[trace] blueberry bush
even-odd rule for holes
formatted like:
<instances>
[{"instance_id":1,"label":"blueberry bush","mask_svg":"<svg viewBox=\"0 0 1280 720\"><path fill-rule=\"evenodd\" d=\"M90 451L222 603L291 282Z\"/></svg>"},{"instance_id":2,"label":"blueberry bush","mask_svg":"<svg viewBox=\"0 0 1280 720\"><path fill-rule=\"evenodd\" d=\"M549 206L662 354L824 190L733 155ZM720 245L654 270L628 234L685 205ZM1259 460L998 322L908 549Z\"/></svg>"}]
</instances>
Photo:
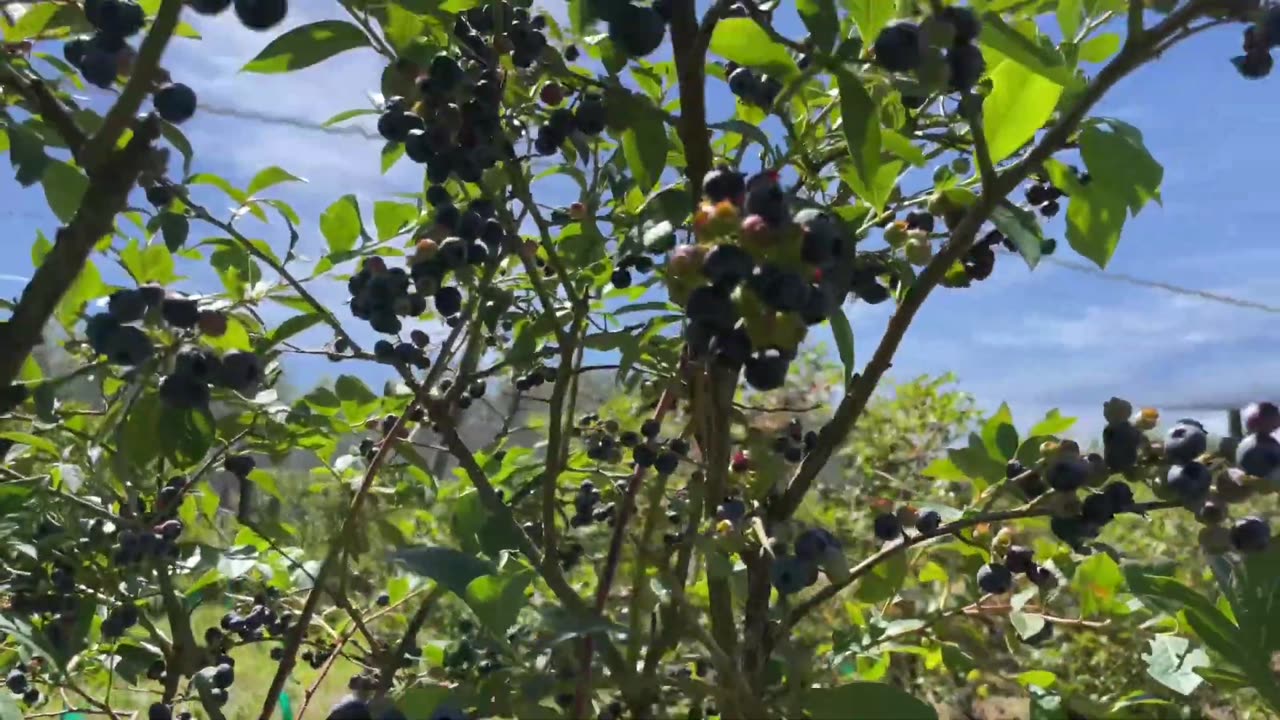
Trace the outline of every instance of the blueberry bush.
<instances>
[{"instance_id":1,"label":"blueberry bush","mask_svg":"<svg viewBox=\"0 0 1280 720\"><path fill-rule=\"evenodd\" d=\"M934 718L970 687L1030 698L1036 717L1194 717L1193 692L1280 713L1279 557L1266 516L1280 476L1280 408L1262 401L1246 409L1243 438L1212 438L1194 418L1158 427L1157 413L1111 397L1100 441L1080 446L1056 410L1020 431L1006 407L986 418L934 381L907 383L886 401L886 375L917 311L932 293L962 292L1008 263L1035 264L1057 248L1043 224L1061 214L1070 250L1105 267L1128 219L1159 196L1162 169L1131 124L1090 113L1115 86L1182 40L1204 31L1243 32L1239 76L1265 77L1280 39L1280 10L1255 0L795 0L569 0L555 18L523 0L336 0L332 18L282 29L290 0L62 0L6 7L0 130L19 184L40 187L62 226L30 244L34 272L0 324L0 619L1 719L75 713L150 718L538 718ZM196 39L190 16L229 13L265 39L245 73L285 74L352 51L385 57L374 106L340 113L329 125L369 119L386 144L369 162L418 164L423 184L366 208L346 194L310 223L271 190L299 178L274 165L241 182L191 170L194 149L180 128L200 111L200 79L173 77L160 64L174 38ZM327 355L340 374L307 392L284 393L283 358L305 352ZM1086 682L1080 652L1141 666L1153 683L1137 688ZM855 339L844 309L851 303L891 305L882 335ZM247 216L286 228L287 245L254 238L241 229ZM320 707L322 682L345 673L344 697ZM197 199L215 191L235 205L224 217ZM187 278L203 272L221 287L196 293ZM100 114L83 97L106 90L113 100ZM236 667L257 650L270 663Z\"/></svg>"}]
</instances>

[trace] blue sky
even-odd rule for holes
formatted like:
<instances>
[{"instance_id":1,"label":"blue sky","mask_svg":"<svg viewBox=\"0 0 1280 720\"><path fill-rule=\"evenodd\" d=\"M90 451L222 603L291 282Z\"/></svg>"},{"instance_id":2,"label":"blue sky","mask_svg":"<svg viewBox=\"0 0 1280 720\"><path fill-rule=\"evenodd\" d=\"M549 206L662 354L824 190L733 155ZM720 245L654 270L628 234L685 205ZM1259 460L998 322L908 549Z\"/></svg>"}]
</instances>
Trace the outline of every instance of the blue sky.
<instances>
[{"instance_id":1,"label":"blue sky","mask_svg":"<svg viewBox=\"0 0 1280 720\"><path fill-rule=\"evenodd\" d=\"M1017 258L1002 257L992 278L967 290L940 290L932 296L899 351L893 377L953 371L986 408L1007 400L1023 426L1051 407L1086 416L1083 429L1099 428L1101 402L1115 393L1147 406L1242 403L1275 390L1269 379L1280 325L1268 314L1120 283L1046 264L1032 272ZM1273 111L1276 78L1252 82L1239 78L1227 59L1239 50L1239 29L1227 27L1197 36L1120 85L1096 113L1121 118L1141 128L1152 154L1165 165L1164 207L1152 205L1128 225L1110 270L1267 303L1280 287L1273 263L1280 263L1269 206L1271 143L1280 121ZM367 212L375 199L421 189L421 169L404 160L384 176L379 169L379 141L235 119L203 111L183 126L196 150L195 171L221 174L242 188L259 169L275 164L311 181L277 188L269 194L292 203L303 219L301 252L313 252L322 246L316 222L322 209L343 193L356 193ZM338 111L370 105L365 92L375 90L383 62L372 50L354 51L304 71L271 77L238 72L273 36L244 30L229 12L218 19L190 18L205 36L203 41L177 40L164 63L176 79L192 85L206 106L323 121ZM31 267L25 251L38 230L51 237L57 225L37 187L21 189L9 175L0 178L0 212L10 245L24 249L0 273L0 292L15 297ZM868 358L889 313L886 306L848 306L862 362ZM290 358L294 384L304 387L337 370L321 358ZM294 2L287 26L338 14L336 2ZM282 248L288 238L283 227L243 219L240 229ZM332 283L316 289L335 308L346 298L343 287ZM710 95L713 115L728 107L728 94L719 86ZM214 289L216 281L194 274L184 289ZM109 93L91 88L83 93L96 107L110 101ZM228 209L228 199L204 193L211 210ZM799 36L798 22L783 16L782 31ZM545 203L573 201L553 187ZM192 240L217 234L193 224ZM1222 413L1201 413L1220 428ZM1060 256L1076 259L1062 242ZM1062 237L1061 227L1050 226L1050 234ZM312 333L317 348L326 337Z\"/></svg>"}]
</instances>

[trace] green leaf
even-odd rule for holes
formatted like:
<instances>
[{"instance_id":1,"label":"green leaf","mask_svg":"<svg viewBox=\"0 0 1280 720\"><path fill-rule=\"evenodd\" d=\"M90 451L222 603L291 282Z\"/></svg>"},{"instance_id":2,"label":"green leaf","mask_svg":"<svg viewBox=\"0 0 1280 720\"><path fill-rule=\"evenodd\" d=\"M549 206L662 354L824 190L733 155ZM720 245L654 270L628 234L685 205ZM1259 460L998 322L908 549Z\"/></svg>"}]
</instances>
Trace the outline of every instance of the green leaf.
<instances>
[{"instance_id":1,"label":"green leaf","mask_svg":"<svg viewBox=\"0 0 1280 720\"><path fill-rule=\"evenodd\" d=\"M6 42L15 43L37 37L43 31L59 10L59 5L52 3L20 6L22 13L13 25L5 28L4 37Z\"/></svg>"},{"instance_id":2,"label":"green leaf","mask_svg":"<svg viewBox=\"0 0 1280 720\"><path fill-rule=\"evenodd\" d=\"M1107 553L1097 553L1078 565L1072 578L1071 585L1080 601L1082 615L1086 617L1103 613L1115 603L1117 594L1126 579L1115 561Z\"/></svg>"},{"instance_id":3,"label":"green leaf","mask_svg":"<svg viewBox=\"0 0 1280 720\"><path fill-rule=\"evenodd\" d=\"M657 183L665 166L668 147L668 142L663 119L657 112L651 109L647 102L635 100L631 120L622 135L621 142L627 163L634 176L639 190L647 194Z\"/></svg>"},{"instance_id":4,"label":"green leaf","mask_svg":"<svg viewBox=\"0 0 1280 720\"><path fill-rule=\"evenodd\" d=\"M1190 694L1203 682L1203 678L1196 672L1197 668L1209 666L1209 657L1199 648L1192 650L1188 639L1174 635L1159 635L1150 639L1150 651L1141 657L1147 662L1147 672L1155 680L1166 687L1185 696Z\"/></svg>"},{"instance_id":5,"label":"green leaf","mask_svg":"<svg viewBox=\"0 0 1280 720\"><path fill-rule=\"evenodd\" d=\"M424 18L405 8L400 4L392 2L385 5L386 19L382 24L385 35L397 51L403 51L411 46L413 42L423 35L426 23Z\"/></svg>"},{"instance_id":6,"label":"green leaf","mask_svg":"<svg viewBox=\"0 0 1280 720\"><path fill-rule=\"evenodd\" d=\"M378 239L384 241L398 234L404 227L418 218L419 214L418 208L414 204L389 201L376 201L374 207L374 221Z\"/></svg>"},{"instance_id":7,"label":"green leaf","mask_svg":"<svg viewBox=\"0 0 1280 720\"><path fill-rule=\"evenodd\" d=\"M406 153L404 143L396 142L386 142L380 154L380 165L381 173L386 174Z\"/></svg>"},{"instance_id":8,"label":"green leaf","mask_svg":"<svg viewBox=\"0 0 1280 720\"><path fill-rule=\"evenodd\" d=\"M1151 200L1160 201L1159 190L1163 177L1163 168L1150 154L1144 144L1141 132L1130 124L1109 118L1092 120L1084 125L1079 136L1080 152L1092 179L1087 187L1090 192L1106 192L1123 198L1131 214L1135 215Z\"/></svg>"},{"instance_id":9,"label":"green leaf","mask_svg":"<svg viewBox=\"0 0 1280 720\"><path fill-rule=\"evenodd\" d=\"M1072 248L1081 255L1094 262L1099 268L1104 269L1116 250L1126 218L1126 209L1124 197L1101 189L1101 184L1096 189L1092 183L1085 190L1072 194L1068 207L1066 237Z\"/></svg>"},{"instance_id":10,"label":"green leaf","mask_svg":"<svg viewBox=\"0 0 1280 720\"><path fill-rule=\"evenodd\" d=\"M852 170L863 189L876 188L880 166L881 146L879 112L876 104L859 78L847 72L841 72L836 76L840 97L841 128L846 141L851 161Z\"/></svg>"},{"instance_id":11,"label":"green leaf","mask_svg":"<svg viewBox=\"0 0 1280 720\"><path fill-rule=\"evenodd\" d=\"M58 448L53 442L46 438L41 437L28 433L13 431L0 432L0 439L4 439L10 441L15 444L26 445L45 454L49 455L53 457L58 457Z\"/></svg>"},{"instance_id":12,"label":"green leaf","mask_svg":"<svg viewBox=\"0 0 1280 720\"><path fill-rule=\"evenodd\" d=\"M181 468L192 466L202 459L211 447L216 435L216 431L213 418L207 409L178 409L162 404L158 417L157 429L162 450L166 458L176 467Z\"/></svg>"},{"instance_id":13,"label":"green leaf","mask_svg":"<svg viewBox=\"0 0 1280 720\"><path fill-rule=\"evenodd\" d=\"M475 556L449 548L434 546L420 546L401 549L392 554L392 559L403 564L407 569L421 576L432 579L461 598L466 599L468 586L479 577L495 574L495 569L492 564Z\"/></svg>"},{"instance_id":14,"label":"green leaf","mask_svg":"<svg viewBox=\"0 0 1280 720\"><path fill-rule=\"evenodd\" d=\"M937 711L929 704L892 685L866 682L859 682L826 688L812 688L806 691L802 699L802 705L812 720L847 720L853 716L861 720L938 720Z\"/></svg>"},{"instance_id":15,"label":"green leaf","mask_svg":"<svg viewBox=\"0 0 1280 720\"><path fill-rule=\"evenodd\" d=\"M1130 590L1145 603L1172 614L1183 613L1188 623L1203 642L1229 662L1248 672L1251 665L1251 654L1245 650L1244 640L1238 628L1207 598L1174 578L1155 574L1147 568L1136 565L1126 567L1124 575Z\"/></svg>"},{"instance_id":16,"label":"green leaf","mask_svg":"<svg viewBox=\"0 0 1280 720\"><path fill-rule=\"evenodd\" d=\"M273 40L252 60L244 66L243 71L268 74L288 72L312 66L344 51L371 45L363 30L352 23L340 20L323 20L294 28Z\"/></svg>"},{"instance_id":17,"label":"green leaf","mask_svg":"<svg viewBox=\"0 0 1280 720\"><path fill-rule=\"evenodd\" d=\"M1016 678L1020 685L1029 687L1034 686L1044 689L1048 689L1056 682L1057 678L1056 674L1052 672L1044 670L1030 670L1019 674Z\"/></svg>"},{"instance_id":18,"label":"green leaf","mask_svg":"<svg viewBox=\"0 0 1280 720\"><path fill-rule=\"evenodd\" d=\"M880 31L894 18L896 10L896 4L885 0L842 0L843 6L848 10L849 14L857 28L859 36L869 45L874 42Z\"/></svg>"},{"instance_id":19,"label":"green leaf","mask_svg":"<svg viewBox=\"0 0 1280 720\"><path fill-rule=\"evenodd\" d=\"M874 208L877 212L883 210L897 183L904 164L900 161L893 161L880 165L870 186L863 183L862 178L852 171L851 164L841 165L840 172L841 179L845 181L858 197Z\"/></svg>"},{"instance_id":20,"label":"green leaf","mask_svg":"<svg viewBox=\"0 0 1280 720\"><path fill-rule=\"evenodd\" d=\"M333 203L322 213L320 220L321 233L325 237L330 253L347 252L354 248L360 235L361 223L357 198L352 194L346 194Z\"/></svg>"},{"instance_id":21,"label":"green leaf","mask_svg":"<svg viewBox=\"0 0 1280 720\"><path fill-rule=\"evenodd\" d=\"M247 194L252 196L275 185L290 182L305 182L307 181L277 166L270 166L257 173L250 182L246 190Z\"/></svg>"},{"instance_id":22,"label":"green leaf","mask_svg":"<svg viewBox=\"0 0 1280 720\"><path fill-rule=\"evenodd\" d=\"M916 167L923 167L928 162L922 149L912 144L908 138L895 130L882 127L881 132L881 140L885 149Z\"/></svg>"},{"instance_id":23,"label":"green leaf","mask_svg":"<svg viewBox=\"0 0 1280 720\"><path fill-rule=\"evenodd\" d=\"M1041 258L1044 238L1038 221L1032 212L1010 204L1003 204L996 207L991 214L991 221L1000 232L1013 244L1030 268L1034 269Z\"/></svg>"},{"instance_id":24,"label":"green leaf","mask_svg":"<svg viewBox=\"0 0 1280 720\"><path fill-rule=\"evenodd\" d=\"M119 431L118 451L113 457L140 469L145 467L160 454L161 450L159 419L162 407L159 397L153 393L148 393L139 398L123 421Z\"/></svg>"},{"instance_id":25,"label":"green leaf","mask_svg":"<svg viewBox=\"0 0 1280 720\"><path fill-rule=\"evenodd\" d=\"M1058 0L1056 15L1063 37L1067 39L1073 39L1078 31L1084 18L1084 14L1082 6L1082 0Z\"/></svg>"},{"instance_id":26,"label":"green leaf","mask_svg":"<svg viewBox=\"0 0 1280 720\"><path fill-rule=\"evenodd\" d=\"M1044 418L1028 431L1028 436L1059 435L1067 431L1076 423L1077 418L1064 416L1055 408L1047 412Z\"/></svg>"},{"instance_id":27,"label":"green leaf","mask_svg":"<svg viewBox=\"0 0 1280 720\"><path fill-rule=\"evenodd\" d=\"M937 458L921 471L923 476L935 479L946 481L970 481L970 476L966 473L949 458Z\"/></svg>"},{"instance_id":28,"label":"green leaf","mask_svg":"<svg viewBox=\"0 0 1280 720\"><path fill-rule=\"evenodd\" d=\"M1031 73L1061 87L1075 87L1079 82L1059 52L1038 33L1034 40L1008 24L997 12L985 12L982 16L981 44L993 49Z\"/></svg>"},{"instance_id":29,"label":"green leaf","mask_svg":"<svg viewBox=\"0 0 1280 720\"><path fill-rule=\"evenodd\" d=\"M869 603L881 602L893 596L900 590L908 572L906 554L900 552L894 554L887 560L876 565L871 571L864 574L860 580L854 594L859 600Z\"/></svg>"},{"instance_id":30,"label":"green leaf","mask_svg":"<svg viewBox=\"0 0 1280 720\"><path fill-rule=\"evenodd\" d=\"M715 25L709 47L711 52L741 65L761 70L780 80L786 80L798 72L797 66L784 46L774 41L752 18L726 18Z\"/></svg>"},{"instance_id":31,"label":"green leaf","mask_svg":"<svg viewBox=\"0 0 1280 720\"><path fill-rule=\"evenodd\" d=\"M44 166L41 180L48 205L61 222L67 223L76 215L88 183L87 177L76 168L64 162L50 158Z\"/></svg>"},{"instance_id":32,"label":"green leaf","mask_svg":"<svg viewBox=\"0 0 1280 720\"><path fill-rule=\"evenodd\" d=\"M184 246L188 237L190 226L189 221L184 215L166 211L159 215L158 224L164 240L165 248L171 253L177 252Z\"/></svg>"},{"instance_id":33,"label":"green leaf","mask_svg":"<svg viewBox=\"0 0 1280 720\"><path fill-rule=\"evenodd\" d=\"M1087 62L1100 63L1104 62L1117 53L1121 46L1121 39L1119 35L1114 33L1105 33L1087 40L1079 46L1078 55L1080 59Z\"/></svg>"},{"instance_id":34,"label":"green leaf","mask_svg":"<svg viewBox=\"0 0 1280 720\"><path fill-rule=\"evenodd\" d=\"M524 593L536 575L532 568L515 573L499 575L488 575L477 578L468 584L463 599L485 626L497 637L503 637L507 631L515 622L520 610L529 605Z\"/></svg>"},{"instance_id":35,"label":"green leaf","mask_svg":"<svg viewBox=\"0 0 1280 720\"><path fill-rule=\"evenodd\" d=\"M839 19L834 4L834 0L796 0L796 8L817 49L823 51L829 51L834 44L840 27Z\"/></svg>"},{"instance_id":36,"label":"green leaf","mask_svg":"<svg viewBox=\"0 0 1280 720\"><path fill-rule=\"evenodd\" d=\"M1010 621L1019 637L1024 640L1033 636L1042 631L1047 622L1042 614L1018 611L1014 611L1009 614Z\"/></svg>"},{"instance_id":37,"label":"green leaf","mask_svg":"<svg viewBox=\"0 0 1280 720\"><path fill-rule=\"evenodd\" d=\"M329 127L346 121L347 120L357 117L373 115L379 115L380 111L368 108L357 108L340 112L334 115L322 123L322 127Z\"/></svg>"},{"instance_id":38,"label":"green leaf","mask_svg":"<svg viewBox=\"0 0 1280 720\"><path fill-rule=\"evenodd\" d=\"M16 701L13 696L7 693L2 693L0 696L0 720L22 720L24 716L23 712L19 708ZM39 7L48 7L56 9L57 5L49 5L45 6L36 6Z\"/></svg>"},{"instance_id":39,"label":"green leaf","mask_svg":"<svg viewBox=\"0 0 1280 720\"><path fill-rule=\"evenodd\" d=\"M1002 462L1008 461L1013 458L1018 448L1019 442L1018 434L1013 424L1013 419L1007 404L1003 403L997 412L985 422L982 431L982 439L991 457Z\"/></svg>"},{"instance_id":40,"label":"green leaf","mask_svg":"<svg viewBox=\"0 0 1280 720\"><path fill-rule=\"evenodd\" d=\"M1036 132L1049 120L1063 91L1063 85L1034 72L1021 63L1005 61L999 64L990 74L994 87L983 103L984 130L993 162L1000 162L1011 155L1033 138Z\"/></svg>"},{"instance_id":41,"label":"green leaf","mask_svg":"<svg viewBox=\"0 0 1280 720\"><path fill-rule=\"evenodd\" d=\"M832 333L834 338L839 356L844 368L844 377L846 389L851 384L855 369L855 350L853 333L846 315L842 308L832 313L829 319Z\"/></svg>"}]
</instances>

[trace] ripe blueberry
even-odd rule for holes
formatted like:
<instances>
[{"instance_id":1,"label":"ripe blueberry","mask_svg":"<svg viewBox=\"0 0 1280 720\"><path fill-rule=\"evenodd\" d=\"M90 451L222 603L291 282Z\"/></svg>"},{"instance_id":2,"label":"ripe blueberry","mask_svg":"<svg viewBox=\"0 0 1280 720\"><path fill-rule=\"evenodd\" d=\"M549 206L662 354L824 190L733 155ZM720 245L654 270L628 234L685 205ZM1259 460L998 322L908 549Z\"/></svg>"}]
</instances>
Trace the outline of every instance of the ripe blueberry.
<instances>
[{"instance_id":1,"label":"ripe blueberry","mask_svg":"<svg viewBox=\"0 0 1280 720\"><path fill-rule=\"evenodd\" d=\"M954 47L947 51L946 59L950 70L950 78L949 83L952 90L964 92L972 88L985 71L985 61L977 45L966 44Z\"/></svg>"},{"instance_id":2,"label":"ripe blueberry","mask_svg":"<svg viewBox=\"0 0 1280 720\"><path fill-rule=\"evenodd\" d=\"M796 538L794 551L797 558L807 562L816 563L820 561L830 548L839 548L839 543L830 532L822 528L809 528L804 531Z\"/></svg>"},{"instance_id":3,"label":"ripe blueberry","mask_svg":"<svg viewBox=\"0 0 1280 720\"><path fill-rule=\"evenodd\" d=\"M781 595L793 594L816 582L817 576L817 567L814 563L805 561L795 556L783 556L775 560L771 567L771 582Z\"/></svg>"},{"instance_id":4,"label":"ripe blueberry","mask_svg":"<svg viewBox=\"0 0 1280 720\"><path fill-rule=\"evenodd\" d=\"M1131 488L1126 483L1119 481L1109 483L1102 488L1102 493L1108 497L1112 506L1113 511L1117 513L1127 512L1133 509L1134 503L1134 496Z\"/></svg>"},{"instance_id":5,"label":"ripe blueberry","mask_svg":"<svg viewBox=\"0 0 1280 720\"><path fill-rule=\"evenodd\" d=\"M995 595L1006 593L1011 589L1013 581L1012 573L1006 565L992 562L982 566L977 573L977 583L982 592Z\"/></svg>"},{"instance_id":6,"label":"ripe blueberry","mask_svg":"<svg viewBox=\"0 0 1280 720\"><path fill-rule=\"evenodd\" d=\"M691 292L686 303L686 314L691 320L705 325L716 333L725 332L731 329L738 319L738 313L726 291L710 286L701 286Z\"/></svg>"},{"instance_id":7,"label":"ripe blueberry","mask_svg":"<svg viewBox=\"0 0 1280 720\"><path fill-rule=\"evenodd\" d=\"M146 299L141 291L134 289L124 289L112 293L108 299L108 313L120 323L136 322L142 319L148 308Z\"/></svg>"},{"instance_id":8,"label":"ripe blueberry","mask_svg":"<svg viewBox=\"0 0 1280 720\"><path fill-rule=\"evenodd\" d=\"M1085 522L1097 527L1101 527L1113 519L1115 513L1109 496L1104 493L1093 493L1086 496L1081 505L1081 517Z\"/></svg>"},{"instance_id":9,"label":"ripe blueberry","mask_svg":"<svg viewBox=\"0 0 1280 720\"><path fill-rule=\"evenodd\" d=\"M756 390L765 391L777 389L784 384L789 369L790 361L778 348L768 348L747 358L744 370L744 377L747 383Z\"/></svg>"},{"instance_id":10,"label":"ripe blueberry","mask_svg":"<svg viewBox=\"0 0 1280 720\"><path fill-rule=\"evenodd\" d=\"M231 5L231 0L187 0L187 4L191 9L197 13L207 15L215 15L224 11Z\"/></svg>"},{"instance_id":11,"label":"ripe blueberry","mask_svg":"<svg viewBox=\"0 0 1280 720\"><path fill-rule=\"evenodd\" d=\"M937 531L941 524L942 520L940 514L933 510L926 510L919 515L915 524L916 531L923 535L928 535Z\"/></svg>"},{"instance_id":12,"label":"ripe blueberry","mask_svg":"<svg viewBox=\"0 0 1280 720\"><path fill-rule=\"evenodd\" d=\"M873 523L873 530L876 537L883 541L888 541L896 539L900 537L902 533L901 524L896 514L886 512L876 516Z\"/></svg>"},{"instance_id":13,"label":"ripe blueberry","mask_svg":"<svg viewBox=\"0 0 1280 720\"><path fill-rule=\"evenodd\" d=\"M170 83L157 90L154 97L154 106L161 118L168 122L175 124L181 124L193 116L197 106L197 97L195 92L187 85L180 83Z\"/></svg>"},{"instance_id":14,"label":"ripe blueberry","mask_svg":"<svg viewBox=\"0 0 1280 720\"><path fill-rule=\"evenodd\" d=\"M704 176L702 189L704 195L710 202L715 203L723 201L736 201L745 191L745 176L741 173L726 166L721 165L710 171Z\"/></svg>"},{"instance_id":15,"label":"ripe blueberry","mask_svg":"<svg viewBox=\"0 0 1280 720\"><path fill-rule=\"evenodd\" d=\"M873 47L877 62L883 67L893 72L907 72L918 68L921 62L919 25L908 22L899 22L884 28L876 38Z\"/></svg>"},{"instance_id":16,"label":"ripe blueberry","mask_svg":"<svg viewBox=\"0 0 1280 720\"><path fill-rule=\"evenodd\" d=\"M347 695L339 700L336 704L331 707L327 720L369 720L372 716L369 704L364 700L354 695Z\"/></svg>"},{"instance_id":17,"label":"ripe blueberry","mask_svg":"<svg viewBox=\"0 0 1280 720\"><path fill-rule=\"evenodd\" d=\"M434 303L437 310L442 316L449 317L457 314L461 310L462 300L462 296L460 290L454 286L446 286L437 291L434 297Z\"/></svg>"},{"instance_id":18,"label":"ripe blueberry","mask_svg":"<svg viewBox=\"0 0 1280 720\"><path fill-rule=\"evenodd\" d=\"M1053 489L1061 491L1073 491L1083 486L1090 476L1091 469L1087 461L1077 455L1067 454L1052 461L1047 471L1047 478L1050 485Z\"/></svg>"},{"instance_id":19,"label":"ripe blueberry","mask_svg":"<svg viewBox=\"0 0 1280 720\"><path fill-rule=\"evenodd\" d=\"M1265 402L1252 403L1243 410L1242 419L1245 431L1251 434L1271 434L1280 428L1280 407L1273 403ZM1274 14L1280 15L1280 11L1276 11Z\"/></svg>"},{"instance_id":20,"label":"ripe blueberry","mask_svg":"<svg viewBox=\"0 0 1280 720\"><path fill-rule=\"evenodd\" d=\"M168 297L161 304L161 314L166 323L180 329L189 329L195 327L199 321L199 309L195 300L181 297Z\"/></svg>"},{"instance_id":21,"label":"ripe blueberry","mask_svg":"<svg viewBox=\"0 0 1280 720\"><path fill-rule=\"evenodd\" d=\"M1241 440L1236 452L1236 463L1241 470L1250 475L1261 478L1269 478L1280 466L1280 442L1270 435L1252 434Z\"/></svg>"},{"instance_id":22,"label":"ripe blueberry","mask_svg":"<svg viewBox=\"0 0 1280 720\"><path fill-rule=\"evenodd\" d=\"M1167 435L1164 446L1164 453L1168 461L1172 463L1187 463L1192 461L1207 450L1207 434L1203 428L1189 423L1180 423L1171 429Z\"/></svg>"},{"instance_id":23,"label":"ripe blueberry","mask_svg":"<svg viewBox=\"0 0 1280 720\"><path fill-rule=\"evenodd\" d=\"M234 0L234 7L236 16L245 27L254 30L265 30L274 26L285 18L288 8L288 0Z\"/></svg>"},{"instance_id":24,"label":"ripe blueberry","mask_svg":"<svg viewBox=\"0 0 1280 720\"><path fill-rule=\"evenodd\" d=\"M1249 516L1238 521L1232 528L1230 533L1231 543L1238 551L1246 553L1259 552L1266 550L1270 540L1270 528L1266 521L1256 516Z\"/></svg>"},{"instance_id":25,"label":"ripe blueberry","mask_svg":"<svg viewBox=\"0 0 1280 720\"><path fill-rule=\"evenodd\" d=\"M748 252L737 246L725 243L716 245L706 254L701 271L713 284L730 290L751 275L755 265L754 260Z\"/></svg>"},{"instance_id":26,"label":"ripe blueberry","mask_svg":"<svg viewBox=\"0 0 1280 720\"><path fill-rule=\"evenodd\" d=\"M942 9L941 17L950 24L954 30L954 41L956 45L972 43L978 37L980 30L980 21L972 8L960 6L949 6Z\"/></svg>"},{"instance_id":27,"label":"ripe blueberry","mask_svg":"<svg viewBox=\"0 0 1280 720\"><path fill-rule=\"evenodd\" d=\"M626 55L633 58L645 57L655 51L660 46L665 35L665 24L660 14L652 8L635 5L628 2L620 4L608 22L608 35L613 44Z\"/></svg>"},{"instance_id":28,"label":"ripe blueberry","mask_svg":"<svg viewBox=\"0 0 1280 720\"><path fill-rule=\"evenodd\" d=\"M1014 545L1009 548L1005 554L1005 564L1010 573L1019 574L1023 574L1029 572L1034 565L1034 551L1030 548L1024 546Z\"/></svg>"},{"instance_id":29,"label":"ripe blueberry","mask_svg":"<svg viewBox=\"0 0 1280 720\"><path fill-rule=\"evenodd\" d=\"M254 353L246 351L235 351L224 354L218 376L218 383L223 387L239 392L243 392L256 386L263 378L261 362L258 356Z\"/></svg>"},{"instance_id":30,"label":"ripe blueberry","mask_svg":"<svg viewBox=\"0 0 1280 720\"><path fill-rule=\"evenodd\" d=\"M1208 468L1198 462L1192 461L1179 465L1174 465L1169 468L1166 477L1166 488L1181 502L1190 506L1201 502L1207 497L1212 485L1212 476Z\"/></svg>"}]
</instances>

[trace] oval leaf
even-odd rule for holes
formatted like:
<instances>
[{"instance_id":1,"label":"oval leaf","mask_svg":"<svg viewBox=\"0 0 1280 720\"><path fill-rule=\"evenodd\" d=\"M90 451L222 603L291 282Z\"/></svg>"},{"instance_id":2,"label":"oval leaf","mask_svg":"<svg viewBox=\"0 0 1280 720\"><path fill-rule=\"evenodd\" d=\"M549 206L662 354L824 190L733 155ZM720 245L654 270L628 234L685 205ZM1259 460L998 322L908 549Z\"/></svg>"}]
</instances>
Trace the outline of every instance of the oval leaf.
<instances>
[{"instance_id":1,"label":"oval leaf","mask_svg":"<svg viewBox=\"0 0 1280 720\"><path fill-rule=\"evenodd\" d=\"M741 65L761 70L778 79L786 79L798 72L797 66L785 48L771 39L767 33L751 18L728 18L716 24L710 43L710 50L714 53Z\"/></svg>"},{"instance_id":2,"label":"oval leaf","mask_svg":"<svg viewBox=\"0 0 1280 720\"><path fill-rule=\"evenodd\" d=\"M243 71L267 74L289 72L311 66L345 51L371 45L365 33L352 23L339 20L323 20L295 28L276 38L252 60L244 66Z\"/></svg>"},{"instance_id":3,"label":"oval leaf","mask_svg":"<svg viewBox=\"0 0 1280 720\"><path fill-rule=\"evenodd\" d=\"M812 720L846 720L853 716L863 720L937 720L937 712L932 706L894 686L880 683L858 682L829 688L813 688L805 694L804 706Z\"/></svg>"},{"instance_id":4,"label":"oval leaf","mask_svg":"<svg viewBox=\"0 0 1280 720\"><path fill-rule=\"evenodd\" d=\"M984 124L992 162L998 162L1010 156L1031 139L1050 117L1063 91L1064 87L1016 62L1006 61L999 64L992 72L993 90L983 102Z\"/></svg>"},{"instance_id":5,"label":"oval leaf","mask_svg":"<svg viewBox=\"0 0 1280 720\"><path fill-rule=\"evenodd\" d=\"M431 546L422 546L402 549L392 554L392 559L401 563L409 570L417 574L434 580L442 586L462 598L467 598L467 588L477 578L496 573L495 567L490 563L475 556L451 548Z\"/></svg>"}]
</instances>

